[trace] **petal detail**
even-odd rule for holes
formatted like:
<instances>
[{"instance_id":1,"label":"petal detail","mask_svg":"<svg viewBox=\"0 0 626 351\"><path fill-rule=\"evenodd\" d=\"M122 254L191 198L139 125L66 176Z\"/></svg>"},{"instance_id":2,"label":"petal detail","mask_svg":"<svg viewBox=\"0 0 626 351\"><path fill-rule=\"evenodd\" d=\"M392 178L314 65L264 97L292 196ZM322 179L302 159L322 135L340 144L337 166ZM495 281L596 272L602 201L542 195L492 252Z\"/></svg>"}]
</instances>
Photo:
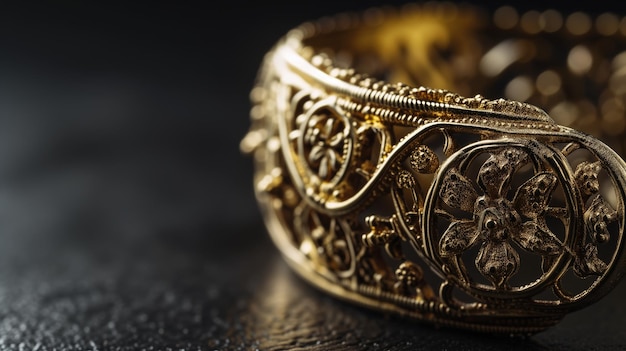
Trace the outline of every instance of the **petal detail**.
<instances>
[{"instance_id":1,"label":"petal detail","mask_svg":"<svg viewBox=\"0 0 626 351\"><path fill-rule=\"evenodd\" d=\"M331 171L332 171L332 166L331 161L327 155L321 159L320 165L318 171L318 175L323 179L328 179Z\"/></svg>"},{"instance_id":2,"label":"petal detail","mask_svg":"<svg viewBox=\"0 0 626 351\"><path fill-rule=\"evenodd\" d=\"M497 155L492 155L480 168L478 176L478 183L481 187L490 197L495 198L500 197L505 192L504 187L508 184L513 168L509 163L502 160Z\"/></svg>"},{"instance_id":3,"label":"petal detail","mask_svg":"<svg viewBox=\"0 0 626 351\"><path fill-rule=\"evenodd\" d=\"M579 187L584 194L588 196L595 194L599 191L599 184L598 175L601 170L601 166L600 161L592 162L584 161L578 165L574 174L574 177Z\"/></svg>"},{"instance_id":4,"label":"petal detail","mask_svg":"<svg viewBox=\"0 0 626 351\"><path fill-rule=\"evenodd\" d=\"M551 198L552 192L556 185L557 178L553 173L547 172L539 172L520 186L515 196L514 203L514 207L522 214L531 219L535 219L543 213L547 207Z\"/></svg>"},{"instance_id":5,"label":"petal detail","mask_svg":"<svg viewBox=\"0 0 626 351\"><path fill-rule=\"evenodd\" d=\"M509 189L509 184L513 173L519 169L523 165L528 162L528 154L519 149L510 147L511 148L505 148L490 157L480 168L478 178L478 183L488 196L494 198L505 195Z\"/></svg>"},{"instance_id":6,"label":"petal detail","mask_svg":"<svg viewBox=\"0 0 626 351\"><path fill-rule=\"evenodd\" d=\"M335 170L337 169L338 163L338 158L336 150L328 149L326 153L326 158L330 166L330 169L334 171Z\"/></svg>"},{"instance_id":7,"label":"petal detail","mask_svg":"<svg viewBox=\"0 0 626 351\"><path fill-rule=\"evenodd\" d=\"M543 228L535 222L530 221L523 224L522 228L519 232L517 236L513 238L515 242L528 251L542 255L558 255L562 250L563 245L559 239L547 228Z\"/></svg>"},{"instance_id":8,"label":"petal detail","mask_svg":"<svg viewBox=\"0 0 626 351\"><path fill-rule=\"evenodd\" d=\"M335 122L333 118L328 118L322 130L322 135L324 139L329 140L332 135L333 130L334 128L334 124Z\"/></svg>"},{"instance_id":9,"label":"petal detail","mask_svg":"<svg viewBox=\"0 0 626 351\"><path fill-rule=\"evenodd\" d=\"M577 276L584 278L590 275L602 275L608 268L606 263L597 257L598 253L597 246L589 243L584 247L582 252L577 255L573 266L573 270Z\"/></svg>"},{"instance_id":10,"label":"petal detail","mask_svg":"<svg viewBox=\"0 0 626 351\"><path fill-rule=\"evenodd\" d=\"M332 135L328 140L328 145L334 148L344 142L345 136L343 132L339 132L339 133Z\"/></svg>"},{"instance_id":11,"label":"petal detail","mask_svg":"<svg viewBox=\"0 0 626 351\"><path fill-rule=\"evenodd\" d=\"M586 231L589 236L594 242L601 243L607 242L610 238L610 234L608 228L608 224L618 219L618 214L604 198L598 194L593 199L589 208L585 211L584 216Z\"/></svg>"},{"instance_id":12,"label":"petal detail","mask_svg":"<svg viewBox=\"0 0 626 351\"><path fill-rule=\"evenodd\" d=\"M461 254L475 243L478 236L479 232L474 221L459 221L451 223L451 224L441 237L439 244L440 254L442 257L446 257Z\"/></svg>"},{"instance_id":13,"label":"petal detail","mask_svg":"<svg viewBox=\"0 0 626 351\"><path fill-rule=\"evenodd\" d=\"M474 204L478 196L474 188L469 180L455 169L450 169L445 175L443 179L443 183L439 192L440 199L449 206L456 209L460 209L469 212L474 212Z\"/></svg>"},{"instance_id":14,"label":"petal detail","mask_svg":"<svg viewBox=\"0 0 626 351\"><path fill-rule=\"evenodd\" d=\"M492 282L497 289L502 289L506 288L507 280L518 271L520 259L518 254L507 241L497 242L485 241L481 247L475 262L476 266L480 272Z\"/></svg>"},{"instance_id":15,"label":"petal detail","mask_svg":"<svg viewBox=\"0 0 626 351\"><path fill-rule=\"evenodd\" d=\"M321 145L316 145L312 147L312 148L308 158L313 163L317 163L324 155L325 157L325 147Z\"/></svg>"}]
</instances>

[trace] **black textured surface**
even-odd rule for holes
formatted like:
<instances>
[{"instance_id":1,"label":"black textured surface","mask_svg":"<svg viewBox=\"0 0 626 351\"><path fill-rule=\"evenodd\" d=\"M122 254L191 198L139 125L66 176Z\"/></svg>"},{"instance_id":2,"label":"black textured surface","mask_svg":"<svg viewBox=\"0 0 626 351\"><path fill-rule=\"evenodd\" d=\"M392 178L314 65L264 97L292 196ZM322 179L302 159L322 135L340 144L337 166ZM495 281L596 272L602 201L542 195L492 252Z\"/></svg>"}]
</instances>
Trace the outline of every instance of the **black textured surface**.
<instances>
[{"instance_id":1,"label":"black textured surface","mask_svg":"<svg viewBox=\"0 0 626 351\"><path fill-rule=\"evenodd\" d=\"M122 4L66 1L55 5L5 5L0 14L0 272L0 350L368 350L548 350L601 350L626 348L626 285L622 284L602 301L567 317L559 326L528 339L513 339L448 330L439 330L361 309L328 297L303 282L286 267L264 231L252 194L252 161L239 155L238 144L248 125L248 92L262 55L281 34L302 21L357 7L353 4L315 1L310 3L230 4L211 9L185 4ZM359 2L359 10L377 2Z\"/></svg>"}]
</instances>

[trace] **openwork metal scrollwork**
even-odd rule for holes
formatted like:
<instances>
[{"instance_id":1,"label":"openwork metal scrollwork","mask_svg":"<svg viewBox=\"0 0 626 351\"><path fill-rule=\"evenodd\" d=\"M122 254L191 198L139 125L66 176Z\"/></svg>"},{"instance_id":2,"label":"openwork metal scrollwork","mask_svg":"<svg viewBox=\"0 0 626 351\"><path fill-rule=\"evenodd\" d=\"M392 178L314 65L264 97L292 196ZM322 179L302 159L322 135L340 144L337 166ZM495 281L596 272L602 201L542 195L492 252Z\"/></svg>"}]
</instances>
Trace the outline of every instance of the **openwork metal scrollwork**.
<instances>
[{"instance_id":1,"label":"openwork metal scrollwork","mask_svg":"<svg viewBox=\"0 0 626 351\"><path fill-rule=\"evenodd\" d=\"M535 333L555 324L567 313L591 304L609 292L626 270L623 235L626 217L626 164L618 154L623 148L623 138L600 140L564 124L576 125L576 116L567 117L563 111L581 115L584 109L569 101L580 91L569 87L556 91L553 85L565 79L590 81L574 59L606 35L592 32L585 37L572 36L566 29L547 32L539 39L496 18L497 30L480 21L481 14L464 8L446 7L444 12L433 4L397 12L383 12L306 24L289 33L267 56L253 95L253 125L241 148L254 153L256 193L272 238L293 268L315 285L343 299L436 324L490 332ZM576 50L569 48L570 72L557 74L552 68L537 77L538 91L526 94L524 98L547 104L546 111L527 102L481 96L465 97L450 90L429 88L431 83L469 91L502 87L504 77L516 76L505 88L507 94L520 97L528 65L516 61L537 54L539 46L552 42L555 48L563 44L565 38L576 41ZM393 38L395 47L407 45L405 36L437 27L440 37L426 35L398 52L384 50L383 38ZM597 45L596 57L623 57L615 45ZM407 53L419 54L422 49L431 54L418 57L421 66L405 62ZM518 49L499 61L493 59L505 47ZM597 98L610 105L619 94L615 91ZM379 77L402 77L407 83L389 83ZM542 67L556 64L541 56L538 65ZM626 37L619 40L626 52ZM592 81L597 85L605 75Z\"/></svg>"}]
</instances>

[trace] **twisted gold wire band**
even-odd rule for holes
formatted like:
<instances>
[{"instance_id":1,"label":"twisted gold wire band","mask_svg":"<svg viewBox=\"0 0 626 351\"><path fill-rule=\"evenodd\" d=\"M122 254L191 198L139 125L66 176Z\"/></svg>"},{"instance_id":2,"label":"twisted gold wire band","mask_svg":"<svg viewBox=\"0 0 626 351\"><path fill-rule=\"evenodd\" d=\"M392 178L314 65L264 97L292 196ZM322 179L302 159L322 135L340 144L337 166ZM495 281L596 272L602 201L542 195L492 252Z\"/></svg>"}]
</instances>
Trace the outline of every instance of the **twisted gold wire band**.
<instances>
[{"instance_id":1,"label":"twisted gold wire band","mask_svg":"<svg viewBox=\"0 0 626 351\"><path fill-rule=\"evenodd\" d=\"M394 9L373 9L360 14L342 14L299 26L284 36L266 56L252 94L251 128L240 147L255 157L255 191L270 234L289 264L315 286L347 301L438 325L490 332L532 334L556 324L565 314L595 302L610 291L625 272L624 239L626 165L619 155L624 149L626 86L626 20L608 12L592 17L581 12L531 11L521 14L506 5L490 15L478 8L442 3L431 3Z\"/></svg>"}]
</instances>

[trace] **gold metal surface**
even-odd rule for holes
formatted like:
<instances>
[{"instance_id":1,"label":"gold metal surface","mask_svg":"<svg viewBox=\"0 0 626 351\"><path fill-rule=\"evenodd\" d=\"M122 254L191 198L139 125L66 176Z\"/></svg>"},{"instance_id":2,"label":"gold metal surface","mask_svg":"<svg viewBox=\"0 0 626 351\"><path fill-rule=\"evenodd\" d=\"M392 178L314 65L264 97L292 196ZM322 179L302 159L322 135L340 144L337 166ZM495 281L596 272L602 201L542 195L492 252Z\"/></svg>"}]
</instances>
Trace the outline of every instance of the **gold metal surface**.
<instances>
[{"instance_id":1,"label":"gold metal surface","mask_svg":"<svg viewBox=\"0 0 626 351\"><path fill-rule=\"evenodd\" d=\"M532 334L556 324L566 313L588 306L609 292L625 272L624 244L626 165L619 155L625 151L626 55L626 19L607 12L593 17L580 11L564 15L554 10L519 13L506 5L490 15L477 8L443 3L413 4L397 9L374 9L358 14L343 14L302 25L286 34L266 56L252 92L251 129L240 148L254 157L256 195L270 235L292 268L318 288L351 302L438 325L489 332Z\"/></svg>"}]
</instances>

